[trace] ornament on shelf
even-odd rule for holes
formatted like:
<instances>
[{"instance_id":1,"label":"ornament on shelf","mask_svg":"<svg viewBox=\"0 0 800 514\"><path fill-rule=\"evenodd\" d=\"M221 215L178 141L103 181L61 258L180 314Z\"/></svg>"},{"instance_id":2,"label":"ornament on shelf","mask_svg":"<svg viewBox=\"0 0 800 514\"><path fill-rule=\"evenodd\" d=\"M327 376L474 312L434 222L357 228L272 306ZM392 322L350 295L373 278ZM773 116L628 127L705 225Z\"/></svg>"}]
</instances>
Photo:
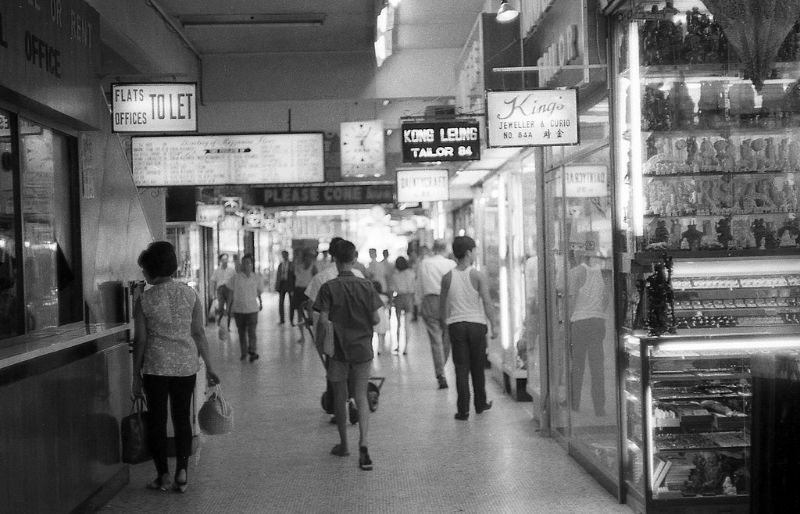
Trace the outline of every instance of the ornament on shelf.
<instances>
[{"instance_id":1,"label":"ornament on shelf","mask_svg":"<svg viewBox=\"0 0 800 514\"><path fill-rule=\"evenodd\" d=\"M649 336L657 336L675 333L674 297L671 280L672 276L672 257L664 253L662 262L656 263L652 273L645 279L644 284L647 306L647 318L645 324Z\"/></svg>"}]
</instances>

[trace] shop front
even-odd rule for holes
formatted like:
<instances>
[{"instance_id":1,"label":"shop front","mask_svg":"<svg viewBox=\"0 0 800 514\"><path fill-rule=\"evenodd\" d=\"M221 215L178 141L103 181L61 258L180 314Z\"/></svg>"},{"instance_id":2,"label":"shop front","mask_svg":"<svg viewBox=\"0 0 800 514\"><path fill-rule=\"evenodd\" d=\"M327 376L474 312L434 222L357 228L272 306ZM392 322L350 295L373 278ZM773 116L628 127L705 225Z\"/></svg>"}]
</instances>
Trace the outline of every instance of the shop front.
<instances>
[{"instance_id":1,"label":"shop front","mask_svg":"<svg viewBox=\"0 0 800 514\"><path fill-rule=\"evenodd\" d=\"M797 510L788 486L770 487L795 473L785 462L797 461L797 451L789 444L778 454L774 406L783 402L783 423L793 424L789 397L777 398L774 384L792 381L774 362L796 362L800 351L797 298L800 275L797 216L800 133L798 26L800 7L796 2L731 2L686 0L681 2L645 1L612 2L608 12L613 25L610 61L613 80L614 256L618 327L615 335L619 352L623 442L622 480L625 500L638 512L776 512Z\"/></svg>"},{"instance_id":2,"label":"shop front","mask_svg":"<svg viewBox=\"0 0 800 514\"><path fill-rule=\"evenodd\" d=\"M0 484L4 512L48 512L90 510L121 488L128 479L128 469L119 458L119 420L129 412L126 393L131 381L125 284L141 277L135 257L153 237L143 207L130 178L122 150L112 133L100 82L101 64L100 18L95 10L80 0L53 2L5 2L0 5L0 410L5 414L0 432Z\"/></svg>"}]
</instances>

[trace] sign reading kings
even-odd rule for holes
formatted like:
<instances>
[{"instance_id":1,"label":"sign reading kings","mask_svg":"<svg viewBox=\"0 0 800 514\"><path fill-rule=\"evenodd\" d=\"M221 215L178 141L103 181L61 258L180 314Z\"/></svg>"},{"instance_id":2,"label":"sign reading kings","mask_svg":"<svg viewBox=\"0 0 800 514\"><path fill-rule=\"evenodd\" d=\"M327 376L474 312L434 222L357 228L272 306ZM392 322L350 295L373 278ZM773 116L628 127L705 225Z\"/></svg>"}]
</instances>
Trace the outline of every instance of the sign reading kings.
<instances>
[{"instance_id":1,"label":"sign reading kings","mask_svg":"<svg viewBox=\"0 0 800 514\"><path fill-rule=\"evenodd\" d=\"M480 160L479 123L472 121L453 121L449 122L427 123L402 123L402 146L403 162L410 163L439 162L444 161L461 161Z\"/></svg>"}]
</instances>

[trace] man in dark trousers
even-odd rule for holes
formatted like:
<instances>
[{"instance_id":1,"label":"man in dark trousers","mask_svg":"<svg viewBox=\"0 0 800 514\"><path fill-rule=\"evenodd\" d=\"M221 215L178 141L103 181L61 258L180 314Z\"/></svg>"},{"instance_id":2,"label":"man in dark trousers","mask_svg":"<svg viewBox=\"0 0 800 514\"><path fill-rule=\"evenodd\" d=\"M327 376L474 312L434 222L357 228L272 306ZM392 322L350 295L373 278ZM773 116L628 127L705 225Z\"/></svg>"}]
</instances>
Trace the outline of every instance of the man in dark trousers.
<instances>
[{"instance_id":1,"label":"man in dark trousers","mask_svg":"<svg viewBox=\"0 0 800 514\"><path fill-rule=\"evenodd\" d=\"M279 294L279 305L278 303L280 324L285 324L285 299L288 294L291 306L291 296L293 292L294 284L294 271L292 262L289 261L289 253L285 250L281 252L282 260L277 269L275 289ZM292 325L294 325L293 320L293 313L290 306L289 318Z\"/></svg>"},{"instance_id":2,"label":"man in dark trousers","mask_svg":"<svg viewBox=\"0 0 800 514\"><path fill-rule=\"evenodd\" d=\"M384 307L371 281L354 276L352 269L356 254L355 246L350 241L340 241L335 248L336 265L339 272L338 277L322 284L313 308L320 313L319 323L330 323L333 334L332 348L323 349L329 357L327 373L328 379L333 385L335 415L341 442L333 447L331 454L342 457L349 455L346 425L347 421L346 408L349 380L352 385L352 393L359 411L359 467L364 470L371 470L373 465L368 450L368 434L369 412L367 388L374 356L372 346L373 326L379 323L379 309Z\"/></svg>"},{"instance_id":3,"label":"man in dark trousers","mask_svg":"<svg viewBox=\"0 0 800 514\"><path fill-rule=\"evenodd\" d=\"M445 274L442 279L440 302L440 320L443 331L447 329L450 339L456 374L457 400L456 420L467 420L469 416L470 389L469 384L471 376L475 410L479 414L491 408L492 402L486 400L485 381L485 358L487 346L487 318L490 322L492 331L491 338L497 337L497 321L490 296L487 275L473 267L475 244L474 240L466 235L454 238L452 248L457 264L455 268Z\"/></svg>"}]
</instances>

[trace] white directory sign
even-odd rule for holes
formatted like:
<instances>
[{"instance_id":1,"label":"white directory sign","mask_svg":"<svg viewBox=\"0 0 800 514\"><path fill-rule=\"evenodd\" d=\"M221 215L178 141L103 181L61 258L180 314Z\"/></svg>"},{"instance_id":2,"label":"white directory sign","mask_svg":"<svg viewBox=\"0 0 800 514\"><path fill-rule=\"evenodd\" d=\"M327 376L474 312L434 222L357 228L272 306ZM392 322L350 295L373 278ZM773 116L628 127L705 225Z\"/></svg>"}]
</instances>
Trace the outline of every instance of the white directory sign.
<instances>
[{"instance_id":1,"label":"white directory sign","mask_svg":"<svg viewBox=\"0 0 800 514\"><path fill-rule=\"evenodd\" d=\"M443 201L449 199L449 185L448 170L444 169L415 169L411 170L397 170L397 203L411 203L431 201Z\"/></svg>"},{"instance_id":2,"label":"white directory sign","mask_svg":"<svg viewBox=\"0 0 800 514\"><path fill-rule=\"evenodd\" d=\"M487 93L487 146L492 147L546 146L577 145L579 140L577 89L537 90Z\"/></svg>"},{"instance_id":3,"label":"white directory sign","mask_svg":"<svg viewBox=\"0 0 800 514\"><path fill-rule=\"evenodd\" d=\"M219 135L150 137L140 136L132 137L132 171L135 184L139 187L153 187L187 185L258 184L284 184L324 182L323 133L280 133L275 134Z\"/></svg>"},{"instance_id":4,"label":"white directory sign","mask_svg":"<svg viewBox=\"0 0 800 514\"><path fill-rule=\"evenodd\" d=\"M569 165L564 167L565 181L565 196L571 198L600 198L609 196L607 180L608 172L607 167L603 166L583 165ZM555 196L561 196L560 191Z\"/></svg>"},{"instance_id":5,"label":"white directory sign","mask_svg":"<svg viewBox=\"0 0 800 514\"><path fill-rule=\"evenodd\" d=\"M112 132L197 132L196 83L143 83L141 84L112 84Z\"/></svg>"}]
</instances>

